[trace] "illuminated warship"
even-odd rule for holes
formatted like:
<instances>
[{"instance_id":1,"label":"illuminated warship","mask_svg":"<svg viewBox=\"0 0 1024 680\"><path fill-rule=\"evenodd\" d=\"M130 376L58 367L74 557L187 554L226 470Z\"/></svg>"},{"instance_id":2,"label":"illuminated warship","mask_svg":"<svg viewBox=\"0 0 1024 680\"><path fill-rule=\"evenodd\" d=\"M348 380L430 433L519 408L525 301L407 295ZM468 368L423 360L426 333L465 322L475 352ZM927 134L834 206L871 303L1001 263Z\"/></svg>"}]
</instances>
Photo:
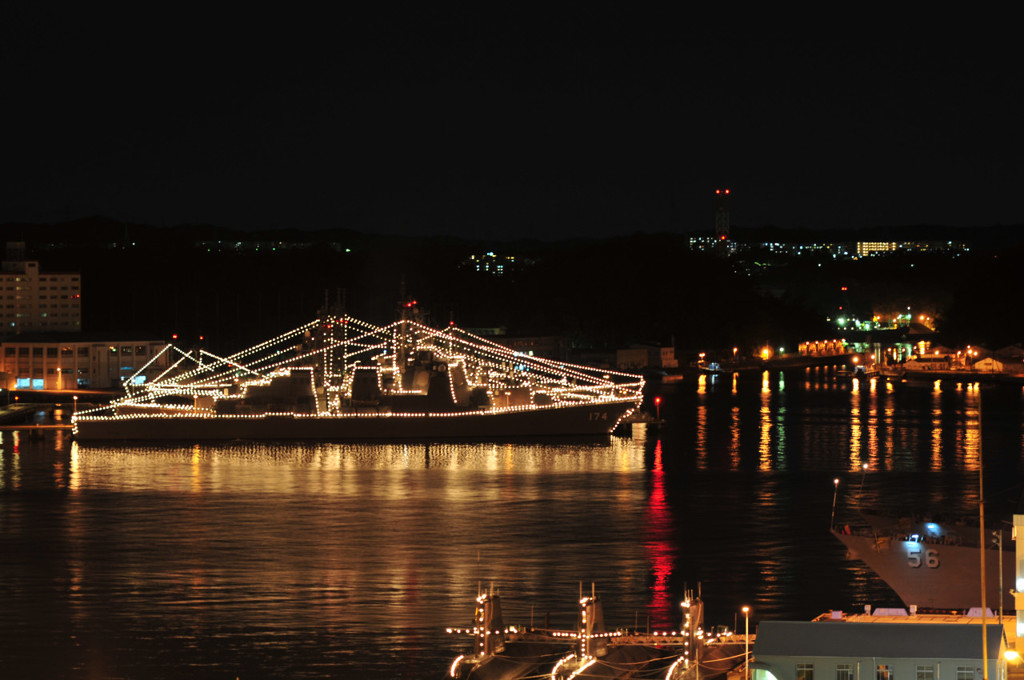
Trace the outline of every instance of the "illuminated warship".
<instances>
[{"instance_id":1,"label":"illuminated warship","mask_svg":"<svg viewBox=\"0 0 1024 680\"><path fill-rule=\"evenodd\" d=\"M508 438L513 437L607 435L641 404L643 381L639 376L527 356L453 326L435 330L409 317L381 327L346 316L328 315L243 351L222 358L202 350L187 351L168 345L173 363L160 374L139 383L140 375L125 381L126 395L107 406L77 413L73 419L73 433L81 441L97 440L364 439Z\"/></svg>"},{"instance_id":2,"label":"illuminated warship","mask_svg":"<svg viewBox=\"0 0 1024 680\"><path fill-rule=\"evenodd\" d=\"M964 610L981 606L979 528L968 524L905 518L897 520L864 514L867 526L834 526L831 533L846 546L849 556L863 562L883 580L906 605L933 610ZM1016 570L1014 549L1008 531L997 527L986 538L986 606L1015 608L1010 588L1015 582ZM1007 583L1000 593L1003 577Z\"/></svg>"}]
</instances>

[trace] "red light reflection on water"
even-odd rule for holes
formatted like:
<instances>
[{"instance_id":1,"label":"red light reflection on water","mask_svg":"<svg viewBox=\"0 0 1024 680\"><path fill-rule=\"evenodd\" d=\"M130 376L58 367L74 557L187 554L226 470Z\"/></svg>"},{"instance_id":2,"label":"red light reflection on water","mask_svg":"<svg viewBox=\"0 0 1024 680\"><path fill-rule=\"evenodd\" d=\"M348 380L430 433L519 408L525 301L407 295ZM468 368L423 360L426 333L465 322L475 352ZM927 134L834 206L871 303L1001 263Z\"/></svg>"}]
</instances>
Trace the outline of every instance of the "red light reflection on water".
<instances>
[{"instance_id":1,"label":"red light reflection on water","mask_svg":"<svg viewBox=\"0 0 1024 680\"><path fill-rule=\"evenodd\" d=\"M673 524L666 497L664 474L662 462L662 446L660 438L655 445L653 466L651 474L651 490L645 516L645 547L654 582L651 588L651 597L648 607L653 628L662 630L672 627L673 622L670 614L673 610L669 588L669 579L674 565L673 532Z\"/></svg>"}]
</instances>

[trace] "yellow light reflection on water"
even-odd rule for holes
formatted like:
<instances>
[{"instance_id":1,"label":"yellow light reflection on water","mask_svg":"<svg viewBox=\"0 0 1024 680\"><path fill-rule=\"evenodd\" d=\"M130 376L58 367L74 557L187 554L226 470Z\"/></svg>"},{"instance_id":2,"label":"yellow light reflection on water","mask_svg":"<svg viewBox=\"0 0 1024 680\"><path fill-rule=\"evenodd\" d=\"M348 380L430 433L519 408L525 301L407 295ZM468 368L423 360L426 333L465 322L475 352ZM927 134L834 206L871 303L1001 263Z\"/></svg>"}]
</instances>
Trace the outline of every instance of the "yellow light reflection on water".
<instances>
[{"instance_id":1,"label":"yellow light reflection on water","mask_svg":"<svg viewBox=\"0 0 1024 680\"><path fill-rule=\"evenodd\" d=\"M762 392L761 397L760 417L759 456L759 469L769 472L772 468L772 456L771 437L772 421L770 403L770 392Z\"/></svg>"},{"instance_id":2,"label":"yellow light reflection on water","mask_svg":"<svg viewBox=\"0 0 1024 680\"><path fill-rule=\"evenodd\" d=\"M695 444L696 462L698 469L702 469L706 468L707 462L708 410L708 406L704 403L699 403L696 408L696 416L695 431L696 439Z\"/></svg>"},{"instance_id":3,"label":"yellow light reflection on water","mask_svg":"<svg viewBox=\"0 0 1024 680\"><path fill-rule=\"evenodd\" d=\"M731 410L730 437L730 463L732 469L738 469L740 464L740 411L739 407L734 405Z\"/></svg>"},{"instance_id":4,"label":"yellow light reflection on water","mask_svg":"<svg viewBox=\"0 0 1024 680\"><path fill-rule=\"evenodd\" d=\"M850 431L850 458L858 467L864 463L861 442L861 411L859 395L852 393L851 396L850 419L849 425Z\"/></svg>"},{"instance_id":5,"label":"yellow light reflection on water","mask_svg":"<svg viewBox=\"0 0 1024 680\"><path fill-rule=\"evenodd\" d=\"M960 452L963 460L963 469L976 472L980 467L981 448L980 416L978 395L974 393L970 406L965 408L965 416L963 446Z\"/></svg>"},{"instance_id":6,"label":"yellow light reflection on water","mask_svg":"<svg viewBox=\"0 0 1024 680\"><path fill-rule=\"evenodd\" d=\"M78 491L80 480L80 470L79 472L80 458L79 445L77 440L72 440L70 450L68 489L74 491Z\"/></svg>"}]
</instances>

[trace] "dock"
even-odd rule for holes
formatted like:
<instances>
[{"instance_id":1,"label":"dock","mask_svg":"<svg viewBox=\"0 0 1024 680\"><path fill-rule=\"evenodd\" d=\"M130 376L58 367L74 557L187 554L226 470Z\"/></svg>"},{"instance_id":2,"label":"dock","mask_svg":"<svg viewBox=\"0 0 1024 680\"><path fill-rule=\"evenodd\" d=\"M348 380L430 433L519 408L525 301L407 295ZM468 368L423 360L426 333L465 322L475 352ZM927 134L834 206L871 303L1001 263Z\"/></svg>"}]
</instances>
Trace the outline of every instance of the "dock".
<instances>
[{"instance_id":1,"label":"dock","mask_svg":"<svg viewBox=\"0 0 1024 680\"><path fill-rule=\"evenodd\" d=\"M53 421L54 412L60 406L50 403L28 403L17 402L0 407L0 430L71 430L71 422L63 423ZM41 423L29 422L38 412L46 412L48 421Z\"/></svg>"}]
</instances>

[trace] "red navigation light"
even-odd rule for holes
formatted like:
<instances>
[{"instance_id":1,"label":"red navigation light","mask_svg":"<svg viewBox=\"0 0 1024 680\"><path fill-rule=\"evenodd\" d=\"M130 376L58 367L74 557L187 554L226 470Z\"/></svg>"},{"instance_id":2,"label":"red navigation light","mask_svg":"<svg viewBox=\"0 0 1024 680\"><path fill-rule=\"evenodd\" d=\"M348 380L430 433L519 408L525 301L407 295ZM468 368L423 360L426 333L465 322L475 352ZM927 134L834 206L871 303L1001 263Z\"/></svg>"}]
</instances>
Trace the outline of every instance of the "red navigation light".
<instances>
[{"instance_id":1,"label":"red navigation light","mask_svg":"<svg viewBox=\"0 0 1024 680\"><path fill-rule=\"evenodd\" d=\"M202 335L200 335L199 338L200 341L203 341L204 340L204 336Z\"/></svg>"},{"instance_id":2,"label":"red navigation light","mask_svg":"<svg viewBox=\"0 0 1024 680\"><path fill-rule=\"evenodd\" d=\"M716 195L721 194L721 190L717 190L715 191Z\"/></svg>"},{"instance_id":3,"label":"red navigation light","mask_svg":"<svg viewBox=\"0 0 1024 680\"><path fill-rule=\"evenodd\" d=\"M842 286L841 289L841 291L847 291L847 287L846 286Z\"/></svg>"},{"instance_id":4,"label":"red navigation light","mask_svg":"<svg viewBox=\"0 0 1024 680\"><path fill-rule=\"evenodd\" d=\"M661 402L661 397L659 396L655 396L654 401L655 405L659 405Z\"/></svg>"},{"instance_id":5,"label":"red navigation light","mask_svg":"<svg viewBox=\"0 0 1024 680\"><path fill-rule=\"evenodd\" d=\"M172 335L172 339L175 340L179 339L178 338L178 333L177 335L176 333Z\"/></svg>"},{"instance_id":6,"label":"red navigation light","mask_svg":"<svg viewBox=\"0 0 1024 680\"><path fill-rule=\"evenodd\" d=\"M730 192L730 190L728 189L727 190L726 188L725 193L727 196Z\"/></svg>"}]
</instances>

